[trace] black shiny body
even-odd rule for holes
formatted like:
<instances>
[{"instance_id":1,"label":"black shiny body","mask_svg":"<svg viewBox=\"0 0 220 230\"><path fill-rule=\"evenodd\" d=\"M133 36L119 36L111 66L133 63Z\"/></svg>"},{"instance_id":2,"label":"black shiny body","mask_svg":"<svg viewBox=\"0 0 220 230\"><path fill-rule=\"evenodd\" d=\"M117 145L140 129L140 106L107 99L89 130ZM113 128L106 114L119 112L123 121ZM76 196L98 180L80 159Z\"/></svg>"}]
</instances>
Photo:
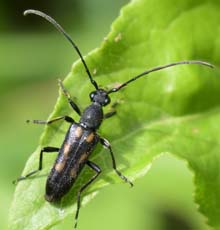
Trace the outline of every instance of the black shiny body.
<instances>
[{"instance_id":1,"label":"black shiny body","mask_svg":"<svg viewBox=\"0 0 220 230\"><path fill-rule=\"evenodd\" d=\"M57 158L53 167L47 180L46 187L46 192L45 197L47 201L51 202L59 200L68 192L74 183L78 176L88 159L91 153L99 141L99 136L95 132L100 125L103 119L103 113L102 106L98 102L94 102L86 108L83 113L80 119L80 123L72 123L70 126L63 143L59 151Z\"/></svg>"}]
</instances>

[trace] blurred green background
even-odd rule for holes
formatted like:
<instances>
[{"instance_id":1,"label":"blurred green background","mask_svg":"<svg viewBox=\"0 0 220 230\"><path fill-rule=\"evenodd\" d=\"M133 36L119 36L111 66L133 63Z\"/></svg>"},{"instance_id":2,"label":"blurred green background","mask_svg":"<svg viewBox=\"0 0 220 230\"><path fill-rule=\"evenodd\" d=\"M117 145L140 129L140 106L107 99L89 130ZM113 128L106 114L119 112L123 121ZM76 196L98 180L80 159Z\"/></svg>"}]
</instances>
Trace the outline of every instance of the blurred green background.
<instances>
[{"instance_id":1,"label":"blurred green background","mask_svg":"<svg viewBox=\"0 0 220 230\"><path fill-rule=\"evenodd\" d=\"M8 211L15 187L12 184L12 180L19 176L31 152L35 151L43 126L27 125L25 119L46 119L53 109L58 93L57 78L64 78L70 70L72 63L78 59L71 47L61 35L50 25L38 17L23 17L22 13L25 9L32 8L46 12L55 18L67 31L78 45L84 54L98 46L108 32L112 21L118 16L120 8L128 2L128 0L115 0L107 1L95 0L35 1L10 1L2 0L0 4L0 87L1 114L0 119L1 134L0 187L0 229L7 229L7 219ZM207 229L205 218L197 212L197 207L193 202L193 175L188 171L186 163L170 156L164 155L155 161L149 173L141 179L135 181L135 186L131 190L126 184L113 185L104 189L85 207L81 209L79 224L79 229L106 229L129 230L133 229L144 230L203 230ZM74 213L69 219L53 229L72 229L74 218Z\"/></svg>"}]
</instances>

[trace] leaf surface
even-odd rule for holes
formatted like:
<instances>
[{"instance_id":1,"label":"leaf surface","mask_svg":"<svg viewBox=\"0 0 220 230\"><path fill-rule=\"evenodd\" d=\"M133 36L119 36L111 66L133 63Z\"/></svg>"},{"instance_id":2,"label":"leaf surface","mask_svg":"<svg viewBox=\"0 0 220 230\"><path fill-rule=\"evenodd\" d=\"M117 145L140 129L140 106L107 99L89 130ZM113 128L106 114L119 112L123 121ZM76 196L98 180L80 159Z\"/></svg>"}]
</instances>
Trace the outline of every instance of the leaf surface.
<instances>
[{"instance_id":1,"label":"leaf surface","mask_svg":"<svg viewBox=\"0 0 220 230\"><path fill-rule=\"evenodd\" d=\"M145 174L149 169L154 158L165 153L169 153L186 161L194 175L195 191L195 201L199 205L199 209L208 219L209 224L216 229L220 229L220 142L220 131L219 127L220 119L220 88L219 67L213 70L202 66L189 65L187 66L178 66L149 75L131 84L119 92L112 95L112 102L120 99L121 103L117 106L117 115L104 122L98 133L110 141L118 163L118 168L128 177L133 180ZM111 31L99 48L86 55L86 61L97 82L101 86L112 86L125 81L149 68L182 60L205 60L215 64L219 62L220 40L220 2L207 0L194 1L188 0L134 0L120 11L120 15L112 25ZM76 194L78 190L93 174L88 167L84 169L70 193L64 197L59 205L52 205L44 200L44 193L46 176L53 163L55 156L51 153L44 157L44 169L32 179L20 182L17 186L10 212L10 229L23 230L36 230L49 229L69 215L74 215L76 208ZM102 168L103 174L84 192L83 205L87 202L103 187L110 184L121 182L112 169L110 157L108 151L98 146L90 159ZM73 97L77 98L76 102L83 110L89 103L89 93L94 89L85 73L82 63L79 61L74 64L70 73L64 81L65 86ZM27 162L23 175L37 168L40 146L60 146L68 126L61 121L56 124L46 127L41 139L40 145ZM69 115L78 120L77 116L70 108L64 96L60 95L50 117L56 117L62 115ZM108 106L105 111L109 110Z\"/></svg>"}]
</instances>

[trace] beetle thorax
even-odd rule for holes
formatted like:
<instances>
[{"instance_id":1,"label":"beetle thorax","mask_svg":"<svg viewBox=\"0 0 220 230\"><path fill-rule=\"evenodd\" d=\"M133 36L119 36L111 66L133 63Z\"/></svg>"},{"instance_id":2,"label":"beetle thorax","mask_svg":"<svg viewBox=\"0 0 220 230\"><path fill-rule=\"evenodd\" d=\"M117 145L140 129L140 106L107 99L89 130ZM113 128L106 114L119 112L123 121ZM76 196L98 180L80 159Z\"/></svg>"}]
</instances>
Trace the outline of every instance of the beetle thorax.
<instances>
[{"instance_id":1,"label":"beetle thorax","mask_svg":"<svg viewBox=\"0 0 220 230\"><path fill-rule=\"evenodd\" d=\"M102 122L103 118L103 113L102 106L99 104L95 102L90 105L84 110L80 120L80 124L85 128L88 128L94 130L98 129Z\"/></svg>"}]
</instances>

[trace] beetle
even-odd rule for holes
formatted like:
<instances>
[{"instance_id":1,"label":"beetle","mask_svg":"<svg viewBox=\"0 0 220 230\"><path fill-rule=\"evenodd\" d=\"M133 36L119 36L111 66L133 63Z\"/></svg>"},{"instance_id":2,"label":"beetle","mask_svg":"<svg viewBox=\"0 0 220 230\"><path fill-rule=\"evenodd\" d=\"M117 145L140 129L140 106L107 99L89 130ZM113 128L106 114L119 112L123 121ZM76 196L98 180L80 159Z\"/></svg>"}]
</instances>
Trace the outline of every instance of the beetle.
<instances>
[{"instance_id":1,"label":"beetle","mask_svg":"<svg viewBox=\"0 0 220 230\"><path fill-rule=\"evenodd\" d=\"M54 202L58 201L66 194L67 194L74 184L84 166L86 165L96 172L79 190L77 196L77 208L75 216L75 223L74 227L76 228L79 214L81 197L82 192L101 174L101 168L96 164L88 159L99 142L100 144L106 148L107 148L110 154L112 162L112 166L117 175L124 181L132 186L134 184L117 169L116 162L112 148L108 140L97 134L97 131L104 120L111 117L116 114L115 103L112 107L112 110L105 114L103 111L103 107L110 104L111 100L109 95L118 91L140 78L149 74L150 73L177 65L192 64L204 65L210 67L214 66L204 61L184 61L176 62L161 66L156 67L145 71L123 83L109 90L105 90L99 87L97 83L93 78L85 61L79 49L68 34L64 30L55 20L43 12L35 10L25 10L24 15L32 14L40 16L50 22L57 30L63 34L65 38L69 41L79 56L91 83L96 89L89 94L91 102L82 112L77 105L71 98L69 93L64 86L61 80L59 80L59 85L69 104L72 108L80 117L79 123L69 116L61 116L48 121L36 120L32 120L33 123L38 124L44 124L49 125L60 120L64 120L70 124L62 145L60 148L48 146L42 148L40 152L38 169L31 172L24 176L20 176L15 182L23 180L33 175L42 169L43 157L43 153L48 152L58 152L58 155L47 179L46 186L45 199L49 202Z\"/></svg>"}]
</instances>

